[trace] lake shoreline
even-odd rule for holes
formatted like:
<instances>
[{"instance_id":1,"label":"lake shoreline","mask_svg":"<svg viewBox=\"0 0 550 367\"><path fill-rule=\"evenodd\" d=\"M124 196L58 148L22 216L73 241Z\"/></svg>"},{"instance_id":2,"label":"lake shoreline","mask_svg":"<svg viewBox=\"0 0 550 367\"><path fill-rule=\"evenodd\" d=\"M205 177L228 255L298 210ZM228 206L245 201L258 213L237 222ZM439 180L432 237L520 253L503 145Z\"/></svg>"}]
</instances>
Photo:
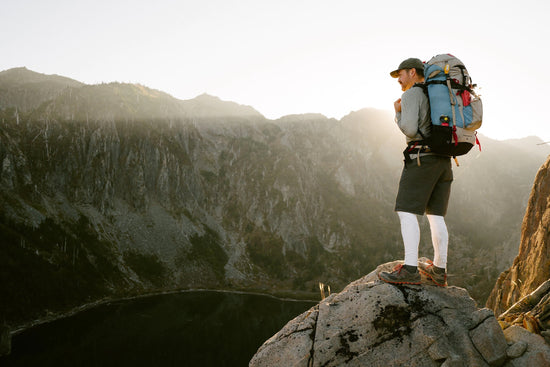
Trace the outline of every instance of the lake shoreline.
<instances>
[{"instance_id":1,"label":"lake shoreline","mask_svg":"<svg viewBox=\"0 0 550 367\"><path fill-rule=\"evenodd\" d=\"M92 302L86 303L75 307L67 311L56 313L52 312L48 315L17 326L9 331L10 338L24 332L29 329L45 324L61 320L103 305L108 305L112 303L123 302L145 298L172 294L198 292L231 293L235 294L264 296L283 301L294 302L309 302L316 303L321 300L312 299L315 293L309 292L303 292L281 291L270 293L265 293L258 290L224 289L193 288L187 289L179 289L151 292L135 295L123 297L105 297ZM305 298L288 297L289 295L302 296Z\"/></svg>"}]
</instances>

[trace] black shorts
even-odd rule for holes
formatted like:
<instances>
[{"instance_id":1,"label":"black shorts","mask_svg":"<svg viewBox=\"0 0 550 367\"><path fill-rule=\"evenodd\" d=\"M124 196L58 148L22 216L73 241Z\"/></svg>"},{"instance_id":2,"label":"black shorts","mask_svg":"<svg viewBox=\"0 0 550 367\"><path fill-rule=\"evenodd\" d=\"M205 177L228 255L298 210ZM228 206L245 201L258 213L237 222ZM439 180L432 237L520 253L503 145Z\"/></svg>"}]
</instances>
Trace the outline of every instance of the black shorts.
<instances>
[{"instance_id":1,"label":"black shorts","mask_svg":"<svg viewBox=\"0 0 550 367\"><path fill-rule=\"evenodd\" d=\"M447 210L453 176L450 157L433 155L427 155L420 158L421 165L419 167L416 159L406 163L400 179L398 192L396 200L395 211L400 211L412 213L417 215L430 214L444 216Z\"/></svg>"}]
</instances>

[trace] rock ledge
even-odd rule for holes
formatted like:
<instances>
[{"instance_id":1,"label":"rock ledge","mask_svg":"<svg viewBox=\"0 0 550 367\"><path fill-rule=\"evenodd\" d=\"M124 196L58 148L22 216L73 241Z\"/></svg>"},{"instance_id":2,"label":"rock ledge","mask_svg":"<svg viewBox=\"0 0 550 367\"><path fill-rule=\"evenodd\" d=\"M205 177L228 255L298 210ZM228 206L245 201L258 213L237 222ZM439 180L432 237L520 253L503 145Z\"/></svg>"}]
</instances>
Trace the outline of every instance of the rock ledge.
<instances>
[{"instance_id":1,"label":"rock ledge","mask_svg":"<svg viewBox=\"0 0 550 367\"><path fill-rule=\"evenodd\" d=\"M331 295L306 312L293 319L276 334L262 345L250 362L250 367L269 366L402 366L523 366L526 361L550 364L550 349L546 344L538 346L536 358L529 358L529 344L524 348L525 338L517 338L508 342L492 311L488 309L478 309L474 301L464 289L452 286L443 288L425 285L419 286L396 286L380 282L377 277L378 271L391 270L396 262L380 265L375 271L350 284L340 293ZM529 366L539 366L530 362Z\"/></svg>"}]
</instances>

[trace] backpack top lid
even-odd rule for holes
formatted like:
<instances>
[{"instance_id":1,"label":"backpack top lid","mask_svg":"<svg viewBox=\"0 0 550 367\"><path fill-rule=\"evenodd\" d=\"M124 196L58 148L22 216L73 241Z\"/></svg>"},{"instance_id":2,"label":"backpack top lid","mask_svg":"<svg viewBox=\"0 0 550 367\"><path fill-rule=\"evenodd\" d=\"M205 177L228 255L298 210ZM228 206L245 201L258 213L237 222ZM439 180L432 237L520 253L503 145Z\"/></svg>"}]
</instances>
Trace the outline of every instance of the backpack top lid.
<instances>
[{"instance_id":1,"label":"backpack top lid","mask_svg":"<svg viewBox=\"0 0 550 367\"><path fill-rule=\"evenodd\" d=\"M460 84L468 86L471 82L469 75L463 63L456 57L450 54L441 54L433 57L429 61L425 63L425 75L426 81L445 79L445 66L449 64L449 75L451 79L457 80Z\"/></svg>"}]
</instances>

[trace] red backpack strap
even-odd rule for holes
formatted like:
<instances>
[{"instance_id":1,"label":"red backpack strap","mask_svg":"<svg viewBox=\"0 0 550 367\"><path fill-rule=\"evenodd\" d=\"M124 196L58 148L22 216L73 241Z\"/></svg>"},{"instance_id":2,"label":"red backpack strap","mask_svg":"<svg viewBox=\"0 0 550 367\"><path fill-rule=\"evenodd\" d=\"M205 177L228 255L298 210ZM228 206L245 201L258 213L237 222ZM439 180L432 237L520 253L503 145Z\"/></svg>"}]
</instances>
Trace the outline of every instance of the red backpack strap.
<instances>
[{"instance_id":1,"label":"red backpack strap","mask_svg":"<svg viewBox=\"0 0 550 367\"><path fill-rule=\"evenodd\" d=\"M455 147L456 146L458 145L458 137L456 131L457 130L456 126L453 121L452 135L453 137Z\"/></svg>"},{"instance_id":2,"label":"red backpack strap","mask_svg":"<svg viewBox=\"0 0 550 367\"><path fill-rule=\"evenodd\" d=\"M476 145L478 145L479 149L479 151L482 151L481 145L477 135L477 130L475 133Z\"/></svg>"}]
</instances>

